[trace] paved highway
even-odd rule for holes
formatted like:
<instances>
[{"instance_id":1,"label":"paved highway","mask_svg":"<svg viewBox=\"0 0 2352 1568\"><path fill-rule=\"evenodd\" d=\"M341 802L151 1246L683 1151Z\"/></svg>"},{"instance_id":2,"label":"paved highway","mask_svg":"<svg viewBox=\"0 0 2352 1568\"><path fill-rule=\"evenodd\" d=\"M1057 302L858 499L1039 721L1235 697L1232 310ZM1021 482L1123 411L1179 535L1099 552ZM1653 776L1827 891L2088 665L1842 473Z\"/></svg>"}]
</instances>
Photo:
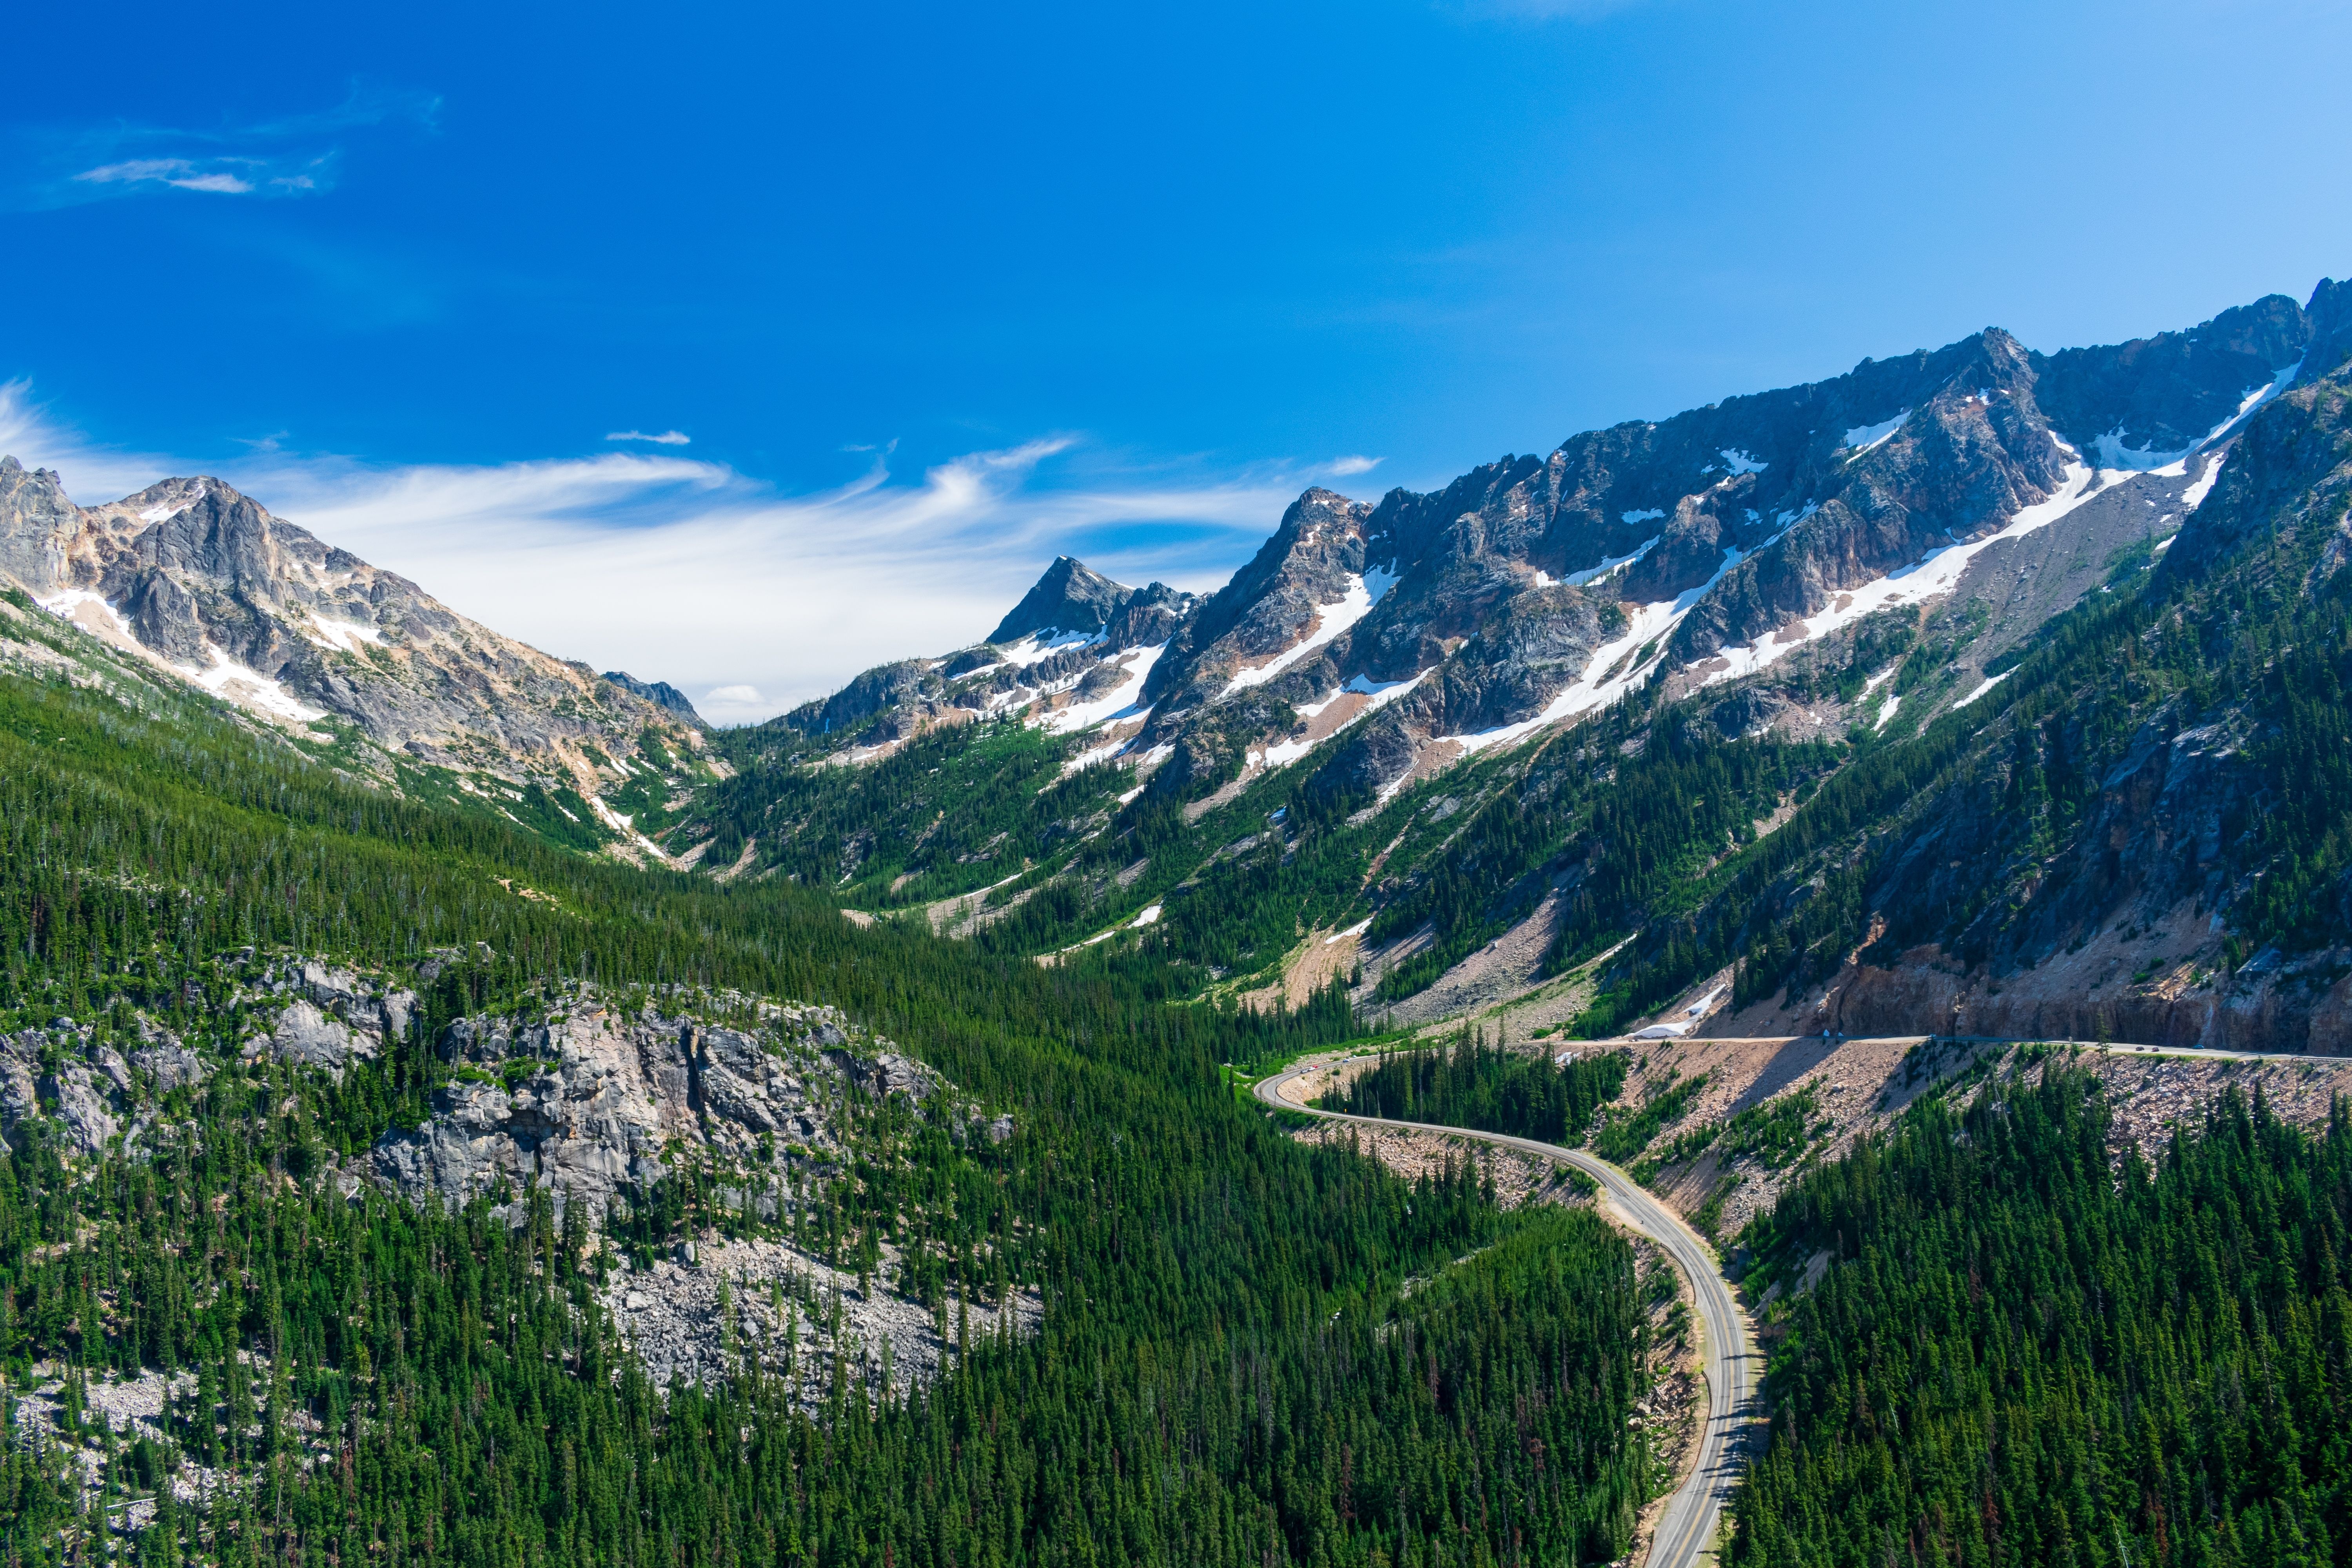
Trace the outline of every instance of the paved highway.
<instances>
[{"instance_id":1,"label":"paved highway","mask_svg":"<svg viewBox=\"0 0 2352 1568\"><path fill-rule=\"evenodd\" d=\"M1303 1106L1281 1097L1281 1086L1311 1068L1280 1073L1257 1084L1256 1096L1268 1104L1331 1120L1415 1128L1480 1140L1571 1165L1596 1180L1622 1217L1663 1247L1691 1286L1703 1331L1708 1407L1696 1465L1672 1499L1658 1523L1647 1560L1648 1568L1689 1568L1715 1540L1717 1519L1742 1468L1758 1363L1747 1318L1710 1247L1671 1210L1614 1165L1585 1152L1499 1133L1351 1116Z\"/></svg>"}]
</instances>

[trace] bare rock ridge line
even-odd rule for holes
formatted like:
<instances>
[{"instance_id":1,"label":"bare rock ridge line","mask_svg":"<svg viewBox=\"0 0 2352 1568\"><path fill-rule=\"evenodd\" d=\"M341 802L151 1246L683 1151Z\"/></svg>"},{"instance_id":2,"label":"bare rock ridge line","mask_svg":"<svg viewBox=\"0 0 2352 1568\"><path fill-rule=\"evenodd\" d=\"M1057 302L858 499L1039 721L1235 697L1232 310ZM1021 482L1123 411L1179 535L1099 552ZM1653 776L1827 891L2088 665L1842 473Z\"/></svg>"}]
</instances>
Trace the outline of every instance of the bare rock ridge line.
<instances>
[{"instance_id":1,"label":"bare rock ridge line","mask_svg":"<svg viewBox=\"0 0 2352 1568\"><path fill-rule=\"evenodd\" d=\"M1029 834L1019 852L1056 865L980 913L1000 913L1053 886L1101 917L1095 932L1057 931L1055 950L1168 912L1226 863L1305 843L1276 811L1180 852L1200 868L1142 868L1159 811L1198 825L1294 766L1299 818L1362 826L1391 809L1402 861L1371 860L1349 912L1318 911L1318 941L1346 942L1353 1004L1416 1023L1503 1006L1549 984L1568 1025L1589 1008L1643 1007L1575 1026L1770 1034L1816 1028L2352 1050L2352 944L2247 927L2280 850L2262 841L2282 709L2247 687L2147 703L2062 658L2073 638L2123 637L2116 614L2172 614L2206 668L2231 594L2291 571L2314 602L2352 556L2341 513L2352 479L2352 288L2324 280L2305 303L2273 295L2179 332L2047 354L1995 328L1830 378L1573 436L1547 455L1506 456L1435 491L1360 500L1310 488L1232 580L1138 645L1118 627L1131 591L1063 557L983 646L885 668L746 738L769 761L873 762L927 726L1010 715L1074 738L1061 777L1095 763L1129 770L1130 783ZM1662 737L1712 753L1740 741L1823 743L1801 778L1726 827L1721 850L1691 849L1695 870L1730 877L1706 910L1667 917L1654 887L1602 915L1580 890L1613 873L1599 832L1549 834L1539 807L1620 768L1570 728L1615 710L1630 725L1616 756L1650 762ZM1806 806L1882 742L1919 763L1823 845ZM1496 827L1485 863L1449 858L1443 813L1516 801L1542 848L1524 864ZM1202 960L1203 982L1269 997L1268 970L1300 964L1255 949ZM1125 900L1098 860L1055 844L1110 838L1153 883ZM1705 961L1631 999L1624 986L1706 925ZM905 875L968 899L974 879L922 861L919 837L895 847ZM1501 877L1472 917L1448 891L1443 921L1412 903L1429 889ZM2021 767L2069 792L2042 845ZM953 861L1014 869L1001 834ZM1792 820L1807 847L1784 866L1764 842ZM1635 946L1612 966L1594 960L1603 923ZM1478 758L1441 799L1402 793ZM2332 893L2330 931L2352 931L2351 880ZM824 874L851 882L871 837ZM2165 651L2151 692L2188 666Z\"/></svg>"},{"instance_id":2,"label":"bare rock ridge line","mask_svg":"<svg viewBox=\"0 0 2352 1568\"><path fill-rule=\"evenodd\" d=\"M2334 368L2352 348L2352 289L2324 279L2305 305L2275 294L2189 329L2110 346L2038 353L1996 328L1937 350L1863 363L1841 376L1574 436L1547 456L1505 456L1429 494L1396 489L1371 503L1310 488L1252 560L1205 599L1121 586L1069 557L1058 558L980 647L868 670L835 696L772 721L780 730L828 737L885 716L860 743L889 744L931 725L1014 710L1066 708L1087 695L1097 667L1139 647L1159 648L1115 735L1157 791L1190 793L1236 770L1284 765L1330 735L1349 731L1331 786L1386 790L1426 766L1533 725L1572 717L1653 678L1692 690L1738 679L1886 602L1916 604L1952 590L1939 576L1889 595L1888 580L1943 556L1952 574L2006 533L2040 528L2116 483L2209 468L2259 405Z\"/></svg>"},{"instance_id":3,"label":"bare rock ridge line","mask_svg":"<svg viewBox=\"0 0 2352 1568\"><path fill-rule=\"evenodd\" d=\"M585 796L597 793L598 755L628 751L649 724L686 749L699 747L701 724L681 692L556 658L455 613L411 582L320 541L215 478L170 478L114 503L83 509L66 497L58 474L0 458L0 584L10 584L97 637L270 721L291 727L341 721L387 753L454 768L483 766L520 780L533 775L575 783Z\"/></svg>"}]
</instances>

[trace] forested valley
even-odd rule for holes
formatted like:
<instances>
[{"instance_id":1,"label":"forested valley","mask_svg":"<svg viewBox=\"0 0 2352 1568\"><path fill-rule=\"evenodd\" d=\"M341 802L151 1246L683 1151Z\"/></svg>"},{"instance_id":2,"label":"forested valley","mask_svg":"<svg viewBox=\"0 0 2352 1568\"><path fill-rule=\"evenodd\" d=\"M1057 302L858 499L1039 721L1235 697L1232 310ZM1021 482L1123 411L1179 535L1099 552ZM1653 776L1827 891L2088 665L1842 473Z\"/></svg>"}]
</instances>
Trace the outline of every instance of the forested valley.
<instances>
[{"instance_id":1,"label":"forested valley","mask_svg":"<svg viewBox=\"0 0 2352 1568\"><path fill-rule=\"evenodd\" d=\"M1083 733L982 709L930 731L875 710L863 760L774 730L640 743L645 768L598 750L636 825L562 783L353 763L356 731L283 731L114 654L68 658L79 633L10 589L0 644L0 1552L9 1563L479 1563L1488 1568L1624 1561L1674 1477L1675 1281L1570 1183L1515 1207L1458 1138L1423 1134L1410 1162L1250 1099L1317 1054L1352 1058L1316 1110L1580 1145L1680 1208L1742 1284L1767 1356L1759 1427L1720 1552L1728 1564L2350 1562L2352 1111L2290 1119L2256 1094L2179 1100L2154 1145L2104 1076L2064 1050L1953 1040L1890 1031L1874 1085L1810 1059L1741 1099L1676 1055L1726 1005L1828 1053L1833 991L1864 971L1999 988L2106 942L2109 994L2234 1026L2290 1012L2320 1040L2352 974L2352 580L2346 550L2352 395L2339 372L2286 393L2246 432L2210 506L2168 555L2145 533L1986 665L1968 615L1888 606L1723 693L1700 671L1383 779L1265 682L1210 681L1274 729L1191 733L1141 781ZM1523 972L1442 1016L1433 994L1542 916ZM1468 1014L1504 991L1559 1005L1512 1041ZM1905 450L1847 444L1813 456L1875 469Z\"/></svg>"},{"instance_id":2,"label":"forested valley","mask_svg":"<svg viewBox=\"0 0 2352 1568\"><path fill-rule=\"evenodd\" d=\"M892 928L861 931L788 882L737 889L575 857L522 833L404 804L338 779L200 710L134 713L69 684L0 680L0 838L6 846L0 1031L39 1059L49 1095L74 1062L169 1037L210 1068L195 1083L136 1072L123 1094L141 1131L80 1155L36 1107L0 1164L0 1357L13 1425L0 1515L9 1561L767 1563L971 1565L1040 1561L1423 1563L1614 1559L1657 1481L1646 1441L1626 1418L1645 1390L1647 1331L1626 1242L1585 1212L1500 1213L1466 1166L1409 1184L1347 1149L1303 1147L1225 1091L1220 1068L1349 1036L1345 1006L1267 1015L1185 1005L1148 961L1115 956L1053 968ZM530 1193L448 1210L333 1178L383 1134L426 1117L460 1071L433 1047L458 1015L535 1016L583 984L636 1007L684 995L722 1015L761 994L833 1003L891 1035L1011 1124L1003 1142L925 1137L839 1186L844 1208L803 1243L819 1258L928 1247L946 1373L927 1386L873 1389L839 1374L814 1410L747 1356L734 1376L657 1389L598 1307L604 1279L736 1219L685 1171L605 1237ZM258 1051L245 975L271 951L329 954L396 976L455 952L394 1047L337 1076ZM121 1433L100 1412L110 1385L142 1372L173 1380L154 1436ZM976 1336L955 1317L1014 1289L1043 1300L1040 1331Z\"/></svg>"}]
</instances>

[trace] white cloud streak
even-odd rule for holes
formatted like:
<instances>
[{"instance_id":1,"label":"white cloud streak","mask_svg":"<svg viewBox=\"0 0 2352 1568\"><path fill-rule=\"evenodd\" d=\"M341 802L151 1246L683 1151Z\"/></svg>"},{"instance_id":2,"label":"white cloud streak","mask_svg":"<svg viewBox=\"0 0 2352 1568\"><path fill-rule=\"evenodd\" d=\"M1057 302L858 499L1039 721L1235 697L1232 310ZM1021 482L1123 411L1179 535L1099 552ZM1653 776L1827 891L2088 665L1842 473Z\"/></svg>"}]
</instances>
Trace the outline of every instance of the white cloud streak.
<instances>
[{"instance_id":1,"label":"white cloud streak","mask_svg":"<svg viewBox=\"0 0 2352 1568\"><path fill-rule=\"evenodd\" d=\"M279 198L317 195L333 188L346 135L400 125L431 132L437 119L441 100L428 93L354 87L343 102L328 110L205 129L114 121L100 125L18 127L10 137L15 178L0 182L0 207L34 211L95 201L184 192L229 197Z\"/></svg>"},{"instance_id":2,"label":"white cloud streak","mask_svg":"<svg viewBox=\"0 0 2352 1568\"><path fill-rule=\"evenodd\" d=\"M654 434L633 430L610 432L604 438L608 442L640 442L668 446L683 446L690 444L691 437L675 429Z\"/></svg>"},{"instance_id":3,"label":"white cloud streak","mask_svg":"<svg viewBox=\"0 0 2352 1568\"><path fill-rule=\"evenodd\" d=\"M1087 485L1039 470L1076 444L1058 436L952 458L908 481L882 465L830 491L785 495L722 464L663 454L620 453L483 466L375 466L259 447L215 472L280 516L413 581L461 613L555 654L681 686L717 721L752 721L835 689L859 670L890 659L947 652L981 637L1058 552L1079 552L1120 580L1211 589L1259 544L1304 483L1296 470L1198 484L1135 482ZM62 472L69 493L86 504L113 499L197 465L101 447L49 417L21 382L0 386L0 449Z\"/></svg>"}]
</instances>

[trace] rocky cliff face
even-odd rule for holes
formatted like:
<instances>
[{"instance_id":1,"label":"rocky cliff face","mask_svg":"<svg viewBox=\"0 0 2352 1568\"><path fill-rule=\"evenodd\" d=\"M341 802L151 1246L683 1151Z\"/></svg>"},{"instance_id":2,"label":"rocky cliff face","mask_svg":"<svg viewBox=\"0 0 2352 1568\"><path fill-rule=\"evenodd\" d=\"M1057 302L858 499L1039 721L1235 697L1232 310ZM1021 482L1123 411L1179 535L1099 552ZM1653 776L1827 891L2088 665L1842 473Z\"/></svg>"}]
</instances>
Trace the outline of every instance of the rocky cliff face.
<instances>
[{"instance_id":1,"label":"rocky cliff face","mask_svg":"<svg viewBox=\"0 0 2352 1568\"><path fill-rule=\"evenodd\" d=\"M467 1017L452 1023L436 1048L458 1069L456 1080L436 1095L432 1121L418 1131L387 1136L372 1155L374 1173L412 1196L462 1203L503 1183L518 1193L543 1186L561 1206L579 1202L598 1220L628 1191L646 1191L670 1173L670 1162L686 1157L726 1172L772 1216L775 1177L799 1162L843 1158L838 1113L853 1088L920 1105L939 1088L934 1076L909 1059L876 1046L870 1058L851 1052L852 1032L837 1011L761 1005L751 1028L724 1027L649 1010L624 1017L592 991L534 1021Z\"/></svg>"},{"instance_id":2,"label":"rocky cliff face","mask_svg":"<svg viewBox=\"0 0 2352 1568\"><path fill-rule=\"evenodd\" d=\"M59 1016L43 1027L0 1037L0 1138L21 1139L28 1119L47 1119L68 1149L85 1154L100 1152L119 1133L132 1149L159 1113L162 1096L202 1084L221 1066L142 1011L125 1005L108 1008L117 1024ZM226 993L223 1012L240 1013L249 1020L240 1058L248 1064L267 1059L320 1069L339 1080L352 1061L380 1058L390 1043L407 1035L416 1007L414 993L387 980L313 959L285 959L245 964Z\"/></svg>"},{"instance_id":3,"label":"rocky cliff face","mask_svg":"<svg viewBox=\"0 0 2352 1568\"><path fill-rule=\"evenodd\" d=\"M2170 537L2142 600L2147 620L2108 668L2050 674L1986 711L1985 729L1865 837L1846 863L1867 871L1860 903L1870 932L1834 975L1722 1021L1717 1032L1762 1031L1811 1020L1853 1033L1946 1032L2344 1054L2352 1050L2352 875L2313 890L2319 912L2295 942L2244 952L2231 933L2250 928L2266 880L2291 875L2302 855L2324 855L2326 828L2284 847L2267 829L2313 787L2294 731L2296 687L2325 665L2284 666L2298 651L2291 639L2224 683L2133 668L2171 639L2192 639L2225 654L2251 616L2273 606L2317 606L2340 596L2352 539L2352 390L2340 374L2284 393L2246 423L2204 500ZM1741 915L1759 928L1794 920L1841 868L1811 861L1791 871Z\"/></svg>"},{"instance_id":4,"label":"rocky cliff face","mask_svg":"<svg viewBox=\"0 0 2352 1568\"><path fill-rule=\"evenodd\" d=\"M603 1302L658 1384L732 1378L747 1358L784 1380L812 1409L824 1397L837 1354L847 1375L878 1397L927 1383L951 1352L953 1333L1033 1327L1041 1309L1034 1291L1011 1291L999 1300L961 1302L953 1321L905 1290L907 1258L886 1245L867 1267L822 1257L793 1239L859 1163L903 1158L877 1128L897 1120L943 1127L958 1145L981 1148L1013 1135L1010 1118L989 1119L930 1069L861 1030L835 1008L792 1005L730 994L624 1009L591 987L577 987L537 1016L462 1016L447 1026L436 1048L455 1070L422 1128L387 1134L366 1157L369 1175L416 1201L459 1204L489 1195L519 1224L533 1191L544 1193L561 1217L577 1205L592 1229L623 1221L668 1184L688 1181L754 1235L703 1233L672 1256L641 1258L612 1279Z\"/></svg>"},{"instance_id":5,"label":"rocky cliff face","mask_svg":"<svg viewBox=\"0 0 2352 1568\"><path fill-rule=\"evenodd\" d=\"M1289 833L1278 810L1171 868L1155 806L1198 823L1262 774L1297 768L1315 819L1366 826L1405 784L1480 755L1461 793L1493 808L1516 798L1533 839L1546 838L1549 767L1599 778L1656 742L1639 716L1671 712L1675 733L1707 747L1764 736L1829 742L1801 763L1802 785L1727 825L1721 865L1796 816L1820 780L1980 702L1940 739L1895 796L1837 824L1782 880L1667 920L1655 889L1607 913L1612 936L1638 930L1643 955L1592 975L1601 988L1738 931L1708 961L1795 977L1746 1028L1825 1025L1927 1032L1976 1017L1986 1030L2315 1046L2352 1043L2336 950L2225 952L2225 934L2275 858L2262 826L2294 803L2274 763L2284 696L2166 705L2116 668L2080 672L2079 689L2034 696L2026 729L2003 718L2039 676L2005 687L2031 658L2099 622L2087 607L2180 600L2172 634L2222 647L2248 616L2340 593L2352 482L2338 366L2352 360L2352 289L2324 282L2305 307L2273 296L2189 330L2107 347L2039 354L1996 329L1825 380L1575 436L1547 455L1504 457L1432 493L1396 490L1371 504L1310 489L1227 585L1180 618L1147 667L1085 641L1011 659L982 648L919 667L946 698L1087 732L1073 762L1115 757L1142 776L1053 831L1113 843L1078 871L1037 873L1109 925L1212 885L1213 866ZM1449 794L1384 826L1349 916L1318 912L1363 1006L1389 1005L1454 965L1473 965L1504 931L1536 966L1570 962L1543 922L1568 921L1600 849L1580 841L1519 855L1500 827L1448 864ZM1605 741L1539 744L1639 692ZM1086 579L1058 563L1044 599L1085 598ZM2352 891L2337 890L2336 928L2352 931ZM1159 879L1115 911L1133 878ZM1057 854L1041 830L1019 852Z\"/></svg>"},{"instance_id":6,"label":"rocky cliff face","mask_svg":"<svg viewBox=\"0 0 2352 1568\"><path fill-rule=\"evenodd\" d=\"M94 634L272 721L299 727L331 718L349 722L383 751L455 768L484 767L520 783L533 775L575 783L584 795L597 794L599 772L591 752L629 752L647 724L695 748L699 730L667 706L457 616L406 580L322 542L215 479L170 479L110 505L81 509L66 498L57 474L0 458L0 573L48 608Z\"/></svg>"},{"instance_id":7,"label":"rocky cliff face","mask_svg":"<svg viewBox=\"0 0 2352 1568\"><path fill-rule=\"evenodd\" d=\"M1074 558L1059 556L990 635L988 643L1002 647L1031 637L1042 643L1064 639L1091 639L1100 635L1111 617L1136 592L1090 569Z\"/></svg>"},{"instance_id":8,"label":"rocky cliff face","mask_svg":"<svg viewBox=\"0 0 2352 1568\"><path fill-rule=\"evenodd\" d=\"M726 1381L753 1362L815 1408L840 1376L882 1398L923 1385L954 1352L960 1336L1033 1330L1043 1308L1035 1291L1003 1282L944 1305L938 1262L913 1268L911 1228L865 1258L826 1239L820 1223L861 1167L906 1161L908 1140L943 1128L953 1149L983 1152L1014 1136L1010 1117L987 1117L939 1075L834 1010L730 994L633 995L629 1008L578 984L525 1014L459 1016L420 1043L418 996L403 980L321 960L225 953L212 979L175 999L188 1040L118 997L95 1019L59 1018L0 1038L0 1160L48 1138L70 1159L117 1152L134 1157L188 1108L173 1097L226 1074L258 1081L277 1068L313 1086L427 1042L450 1075L420 1127L394 1131L348 1161L314 1147L308 1170L286 1173L359 1196L369 1183L416 1203L459 1205L489 1197L511 1225L524 1225L535 1196L581 1224L590 1242L683 1183L738 1224L689 1224L675 1247L615 1248L603 1303L657 1383ZM436 953L415 970L424 985L488 954Z\"/></svg>"}]
</instances>

